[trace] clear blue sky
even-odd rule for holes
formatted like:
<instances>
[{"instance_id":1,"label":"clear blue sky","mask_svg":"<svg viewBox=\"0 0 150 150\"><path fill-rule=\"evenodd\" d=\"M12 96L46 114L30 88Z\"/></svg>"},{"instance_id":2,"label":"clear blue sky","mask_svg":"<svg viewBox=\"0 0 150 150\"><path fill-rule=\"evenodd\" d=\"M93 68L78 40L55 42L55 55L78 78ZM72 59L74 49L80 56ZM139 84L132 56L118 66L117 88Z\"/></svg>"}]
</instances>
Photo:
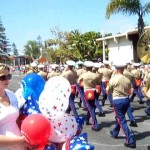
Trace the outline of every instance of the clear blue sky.
<instances>
[{"instance_id":1,"label":"clear blue sky","mask_svg":"<svg viewBox=\"0 0 150 150\"><path fill-rule=\"evenodd\" d=\"M137 26L137 16L131 16L115 15L111 16L108 21L105 17L105 12L107 4L111 0L0 0L0 14L3 25L6 29L5 33L10 42L11 43L15 43L20 55L23 51L24 47L28 40L36 40L39 35L41 36L43 41L51 38L50 28L58 27L62 31L71 31L77 29L82 33L90 31L94 31L99 32L104 31L107 33L111 33L116 34L119 32L125 32ZM148 14L144 19L147 24L150 24L150 20ZM142 0L143 3L150 0Z\"/></svg>"}]
</instances>

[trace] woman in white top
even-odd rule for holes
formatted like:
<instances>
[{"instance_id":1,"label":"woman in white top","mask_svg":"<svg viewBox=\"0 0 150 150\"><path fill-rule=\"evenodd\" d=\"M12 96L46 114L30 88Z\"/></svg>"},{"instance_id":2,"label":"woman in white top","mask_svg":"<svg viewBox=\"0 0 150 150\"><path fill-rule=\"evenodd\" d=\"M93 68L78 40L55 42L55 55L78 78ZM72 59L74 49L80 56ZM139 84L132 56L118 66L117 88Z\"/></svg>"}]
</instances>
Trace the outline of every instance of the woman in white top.
<instances>
[{"instance_id":1,"label":"woman in white top","mask_svg":"<svg viewBox=\"0 0 150 150\"><path fill-rule=\"evenodd\" d=\"M18 118L19 114L19 112L17 100L15 95L14 94L14 93L7 89L11 78L9 67L3 64L0 64L0 150L24 150L27 148L24 136L21 136L21 133L19 128L16 122Z\"/></svg>"}]
</instances>

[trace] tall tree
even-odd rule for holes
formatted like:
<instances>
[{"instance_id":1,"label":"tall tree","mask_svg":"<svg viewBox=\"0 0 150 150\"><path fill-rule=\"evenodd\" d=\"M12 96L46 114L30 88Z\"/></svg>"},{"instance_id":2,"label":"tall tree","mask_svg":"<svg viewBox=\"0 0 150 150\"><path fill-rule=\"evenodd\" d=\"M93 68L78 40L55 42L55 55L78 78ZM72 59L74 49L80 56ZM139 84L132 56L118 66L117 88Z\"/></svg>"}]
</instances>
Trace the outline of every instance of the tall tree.
<instances>
[{"instance_id":1,"label":"tall tree","mask_svg":"<svg viewBox=\"0 0 150 150\"><path fill-rule=\"evenodd\" d=\"M34 59L38 59L40 55L40 51L38 43L35 41L30 41L32 40L28 41L26 45L24 47L24 51L25 55L32 57Z\"/></svg>"},{"instance_id":2,"label":"tall tree","mask_svg":"<svg viewBox=\"0 0 150 150\"><path fill-rule=\"evenodd\" d=\"M8 54L11 50L9 46L11 46L9 44L9 40L7 38L5 33L5 29L1 20L1 16L0 19L0 50L1 50L6 53Z\"/></svg>"},{"instance_id":3,"label":"tall tree","mask_svg":"<svg viewBox=\"0 0 150 150\"><path fill-rule=\"evenodd\" d=\"M121 13L123 13L124 16L125 14L132 15L137 15L138 17L138 29L139 37L141 36L144 31L144 22L143 18L145 15L150 13L150 2L148 2L144 4L142 4L142 0L141 1L139 0L110 0L110 1L107 6L106 11L106 18L108 18L109 19L112 14Z\"/></svg>"},{"instance_id":4,"label":"tall tree","mask_svg":"<svg viewBox=\"0 0 150 150\"><path fill-rule=\"evenodd\" d=\"M101 34L96 32L92 32L94 31L83 33L83 34L78 31L79 30L75 30L71 32L71 35L72 37L70 41L72 41L71 45L72 49L76 49L78 50L81 57L80 58L81 60L85 60L89 59L92 60L92 59L97 57L101 57L102 53L102 46L96 42L96 39L101 37Z\"/></svg>"},{"instance_id":5,"label":"tall tree","mask_svg":"<svg viewBox=\"0 0 150 150\"><path fill-rule=\"evenodd\" d=\"M12 44L13 55L18 56L19 54L17 49L15 43Z\"/></svg>"}]
</instances>

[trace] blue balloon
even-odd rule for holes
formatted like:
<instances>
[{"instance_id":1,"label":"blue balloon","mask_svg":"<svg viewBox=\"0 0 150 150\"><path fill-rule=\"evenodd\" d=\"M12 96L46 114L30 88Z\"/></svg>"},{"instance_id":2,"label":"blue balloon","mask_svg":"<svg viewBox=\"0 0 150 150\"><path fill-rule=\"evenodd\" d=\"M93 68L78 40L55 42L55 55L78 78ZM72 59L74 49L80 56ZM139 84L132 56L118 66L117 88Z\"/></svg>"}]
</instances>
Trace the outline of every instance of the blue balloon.
<instances>
[{"instance_id":1,"label":"blue balloon","mask_svg":"<svg viewBox=\"0 0 150 150\"><path fill-rule=\"evenodd\" d=\"M81 117L76 118L76 121L78 126L77 131L77 135L81 133L84 125L85 118L83 116L79 116Z\"/></svg>"},{"instance_id":2,"label":"blue balloon","mask_svg":"<svg viewBox=\"0 0 150 150\"><path fill-rule=\"evenodd\" d=\"M44 88L45 84L45 80L39 75L35 73L31 73L27 75L22 79L21 84L23 88L23 96L27 101L28 97L31 97L35 99L35 100L39 100L39 97Z\"/></svg>"},{"instance_id":3,"label":"blue balloon","mask_svg":"<svg viewBox=\"0 0 150 150\"><path fill-rule=\"evenodd\" d=\"M44 150L57 150L57 148L55 144L53 144L45 146Z\"/></svg>"},{"instance_id":4,"label":"blue balloon","mask_svg":"<svg viewBox=\"0 0 150 150\"><path fill-rule=\"evenodd\" d=\"M70 141L66 143L68 145L66 146L70 148L70 150L88 150L86 149L90 150L94 150L95 148L92 144L88 143L88 137L87 133L83 133L81 134L80 134L76 136L71 139L70 140Z\"/></svg>"}]
</instances>

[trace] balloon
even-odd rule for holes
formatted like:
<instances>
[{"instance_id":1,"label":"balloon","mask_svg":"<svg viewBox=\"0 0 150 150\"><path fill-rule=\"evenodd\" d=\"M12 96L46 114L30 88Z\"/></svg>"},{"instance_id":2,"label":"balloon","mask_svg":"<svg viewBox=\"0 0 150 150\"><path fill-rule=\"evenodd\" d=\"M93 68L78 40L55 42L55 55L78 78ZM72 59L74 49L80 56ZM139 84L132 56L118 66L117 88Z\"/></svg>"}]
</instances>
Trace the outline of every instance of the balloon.
<instances>
[{"instance_id":1,"label":"balloon","mask_svg":"<svg viewBox=\"0 0 150 150\"><path fill-rule=\"evenodd\" d=\"M39 99L39 108L42 114L47 117L49 116L49 114L56 112L63 111L61 112L65 112L69 104L69 99L67 100L65 99L67 98L61 95L59 94L61 93L52 93L51 91L51 93L43 91L40 96Z\"/></svg>"},{"instance_id":2,"label":"balloon","mask_svg":"<svg viewBox=\"0 0 150 150\"><path fill-rule=\"evenodd\" d=\"M62 149L63 150L93 150L96 148L94 146L88 143L88 140L87 133L83 133L79 135L72 138L73 139L69 139L66 141L67 142L63 144Z\"/></svg>"},{"instance_id":3,"label":"balloon","mask_svg":"<svg viewBox=\"0 0 150 150\"><path fill-rule=\"evenodd\" d=\"M40 112L38 101L37 101L31 96L29 97L28 98L24 104L20 109L20 115L28 116L28 115L41 113L41 110Z\"/></svg>"},{"instance_id":4,"label":"balloon","mask_svg":"<svg viewBox=\"0 0 150 150\"><path fill-rule=\"evenodd\" d=\"M60 96L61 95L63 96L61 97L66 97L66 100L68 100L71 93L71 86L68 80L65 78L61 76L57 76L50 78L46 83L44 89L44 91L48 91L49 93L51 92L56 94L56 96L58 92Z\"/></svg>"},{"instance_id":5,"label":"balloon","mask_svg":"<svg viewBox=\"0 0 150 150\"><path fill-rule=\"evenodd\" d=\"M57 148L55 144L50 144L52 145L46 145L44 149L45 150L57 150Z\"/></svg>"},{"instance_id":6,"label":"balloon","mask_svg":"<svg viewBox=\"0 0 150 150\"><path fill-rule=\"evenodd\" d=\"M61 111L65 112L69 104L69 98L71 91L71 87L69 81L63 77L59 76L57 76L50 78L46 83L44 89L41 94L39 98L39 106L40 110L44 116L45 114L46 118L50 113L52 113L56 111Z\"/></svg>"},{"instance_id":7,"label":"balloon","mask_svg":"<svg viewBox=\"0 0 150 150\"><path fill-rule=\"evenodd\" d=\"M21 131L22 135L24 135L29 143L32 145L38 145L40 147L44 147L46 144L51 133L51 126L49 122L43 115L39 114L34 114L27 116L23 121L21 127Z\"/></svg>"},{"instance_id":8,"label":"balloon","mask_svg":"<svg viewBox=\"0 0 150 150\"><path fill-rule=\"evenodd\" d=\"M75 117L70 115L63 112L59 112L51 114L50 114L48 118L49 122L50 120L51 128L51 133L49 139L52 142L56 143L60 143L64 142L68 139L71 138L76 135L77 129L77 123Z\"/></svg>"},{"instance_id":9,"label":"balloon","mask_svg":"<svg viewBox=\"0 0 150 150\"><path fill-rule=\"evenodd\" d=\"M45 80L39 75L35 73L31 73L27 75L26 75L21 82L21 88L23 88L23 95L25 99L27 99L32 96L32 98L35 98L33 99L38 100L40 95L44 88L45 84Z\"/></svg>"},{"instance_id":10,"label":"balloon","mask_svg":"<svg viewBox=\"0 0 150 150\"><path fill-rule=\"evenodd\" d=\"M16 96L18 101L18 108L21 108L24 104L26 101L23 96L23 91L20 87L15 93Z\"/></svg>"},{"instance_id":11,"label":"balloon","mask_svg":"<svg viewBox=\"0 0 150 150\"><path fill-rule=\"evenodd\" d=\"M76 119L78 125L77 134L75 135L81 134L84 124L84 119L85 121L84 117L81 116L77 118Z\"/></svg>"}]
</instances>

